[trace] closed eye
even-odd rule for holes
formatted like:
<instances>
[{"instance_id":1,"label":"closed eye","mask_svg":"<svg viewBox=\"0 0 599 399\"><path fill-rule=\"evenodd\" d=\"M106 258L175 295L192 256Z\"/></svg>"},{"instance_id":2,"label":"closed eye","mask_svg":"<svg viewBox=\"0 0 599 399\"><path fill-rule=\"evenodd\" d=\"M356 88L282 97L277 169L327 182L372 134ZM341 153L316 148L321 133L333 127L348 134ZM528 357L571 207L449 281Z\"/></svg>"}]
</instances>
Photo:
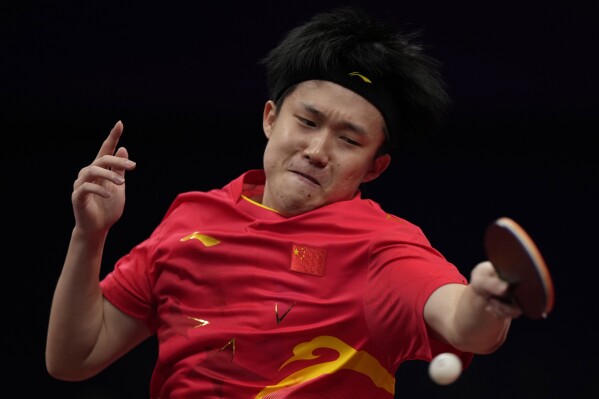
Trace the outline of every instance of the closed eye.
<instances>
[{"instance_id":1,"label":"closed eye","mask_svg":"<svg viewBox=\"0 0 599 399\"><path fill-rule=\"evenodd\" d=\"M298 116L297 118L302 124L307 126L310 127L316 127L316 123L308 119Z\"/></svg>"},{"instance_id":2,"label":"closed eye","mask_svg":"<svg viewBox=\"0 0 599 399\"><path fill-rule=\"evenodd\" d=\"M353 140L346 136L341 136L340 139L351 145L356 146L360 146L360 143L354 140Z\"/></svg>"}]
</instances>

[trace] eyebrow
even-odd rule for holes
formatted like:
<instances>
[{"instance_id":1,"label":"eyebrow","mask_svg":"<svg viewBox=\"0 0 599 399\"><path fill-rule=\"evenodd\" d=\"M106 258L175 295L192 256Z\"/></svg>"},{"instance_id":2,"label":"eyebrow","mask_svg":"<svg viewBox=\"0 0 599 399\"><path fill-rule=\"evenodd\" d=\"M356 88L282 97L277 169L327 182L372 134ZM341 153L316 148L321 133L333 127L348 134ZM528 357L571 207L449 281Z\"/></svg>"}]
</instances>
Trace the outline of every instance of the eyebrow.
<instances>
[{"instance_id":1,"label":"eyebrow","mask_svg":"<svg viewBox=\"0 0 599 399\"><path fill-rule=\"evenodd\" d=\"M355 124L348 121L342 121L338 124L344 129L350 130L358 134L362 135L366 135L366 130L360 126ZM316 116L321 118L326 117L324 113L310 104L303 102L299 102L304 110Z\"/></svg>"}]
</instances>

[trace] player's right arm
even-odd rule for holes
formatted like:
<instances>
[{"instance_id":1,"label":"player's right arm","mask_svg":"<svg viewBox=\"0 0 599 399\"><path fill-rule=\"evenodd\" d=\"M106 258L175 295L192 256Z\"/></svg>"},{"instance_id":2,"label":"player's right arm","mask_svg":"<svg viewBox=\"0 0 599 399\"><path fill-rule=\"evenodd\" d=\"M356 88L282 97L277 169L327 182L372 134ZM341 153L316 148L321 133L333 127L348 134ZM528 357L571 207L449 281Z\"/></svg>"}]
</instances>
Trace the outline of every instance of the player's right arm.
<instances>
[{"instance_id":1,"label":"player's right arm","mask_svg":"<svg viewBox=\"0 0 599 399\"><path fill-rule=\"evenodd\" d=\"M99 283L99 276L105 242L109 229L122 215L125 202L124 172L135 169L135 163L129 160L127 150L123 147L116 149L124 127L120 120L111 131L92 164L81 169L74 184L71 199L75 218L75 222L62 271L56 286L51 308L46 346L46 365L49 373L56 378L66 380L83 380L96 374L150 335L149 331L144 322L133 318L123 313L110 304L102 295Z\"/></svg>"}]
</instances>

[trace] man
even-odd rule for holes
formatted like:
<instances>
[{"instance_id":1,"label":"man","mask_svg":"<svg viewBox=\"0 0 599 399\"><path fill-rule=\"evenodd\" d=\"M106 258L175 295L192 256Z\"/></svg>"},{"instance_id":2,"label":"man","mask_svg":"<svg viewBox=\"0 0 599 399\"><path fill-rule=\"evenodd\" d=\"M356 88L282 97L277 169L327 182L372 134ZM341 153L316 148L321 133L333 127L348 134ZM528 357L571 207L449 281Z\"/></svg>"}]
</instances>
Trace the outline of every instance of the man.
<instances>
[{"instance_id":1,"label":"man","mask_svg":"<svg viewBox=\"0 0 599 399\"><path fill-rule=\"evenodd\" d=\"M46 357L49 374L62 380L83 380L98 373L151 335L158 335L159 353L150 388L152 398L321 398L342 397L391 398L394 394L394 373L402 362L413 359L431 360L439 352L455 352L467 365L474 354L492 353L504 343L511 321L522 311L499 300L508 288L487 261L473 267L469 281L431 245L417 225L385 212L378 203L361 197L360 185L378 178L388 167L396 140L427 129L441 115L447 100L435 61L423 54L411 35L400 35L356 9L344 8L318 15L293 31L264 59L272 98L264 106L263 127L267 139L262 170L247 171L221 189L179 194L154 232L117 262L113 271L100 282L99 275L105 241L110 227L122 216L125 200L125 173L136 168L124 147L118 147L124 124L117 122L92 163L80 170L72 195L75 224L63 269L55 291L49 324Z\"/></svg>"}]
</instances>

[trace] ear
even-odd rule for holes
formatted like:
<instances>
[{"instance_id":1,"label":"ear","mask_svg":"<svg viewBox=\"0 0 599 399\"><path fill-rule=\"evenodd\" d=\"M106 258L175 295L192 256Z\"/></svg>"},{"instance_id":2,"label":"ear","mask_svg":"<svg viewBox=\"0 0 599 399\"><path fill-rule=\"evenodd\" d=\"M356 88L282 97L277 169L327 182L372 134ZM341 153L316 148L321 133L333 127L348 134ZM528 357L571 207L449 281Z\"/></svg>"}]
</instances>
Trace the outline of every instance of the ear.
<instances>
[{"instance_id":1,"label":"ear","mask_svg":"<svg viewBox=\"0 0 599 399\"><path fill-rule=\"evenodd\" d=\"M270 138L275 120L276 120L276 110L277 112L276 106L272 100L270 100L265 103L263 114L263 130L267 138Z\"/></svg>"},{"instance_id":2,"label":"ear","mask_svg":"<svg viewBox=\"0 0 599 399\"><path fill-rule=\"evenodd\" d=\"M388 154L383 155L379 156L373 160L370 170L366 174L362 181L363 183L371 181L375 179L379 176L386 170L389 165L392 157Z\"/></svg>"}]
</instances>

